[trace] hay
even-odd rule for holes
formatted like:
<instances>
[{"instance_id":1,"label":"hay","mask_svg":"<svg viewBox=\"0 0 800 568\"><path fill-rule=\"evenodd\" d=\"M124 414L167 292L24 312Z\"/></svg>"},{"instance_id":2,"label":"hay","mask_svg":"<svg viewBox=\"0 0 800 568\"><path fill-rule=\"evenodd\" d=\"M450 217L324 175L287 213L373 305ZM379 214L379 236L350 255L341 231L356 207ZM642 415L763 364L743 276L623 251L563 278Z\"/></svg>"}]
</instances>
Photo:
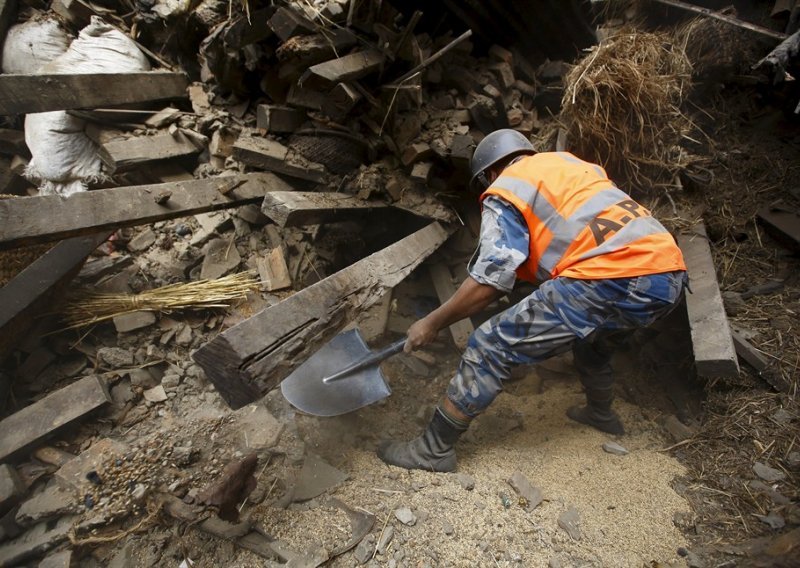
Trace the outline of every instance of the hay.
<instances>
[{"instance_id":1,"label":"hay","mask_svg":"<svg viewBox=\"0 0 800 568\"><path fill-rule=\"evenodd\" d=\"M674 43L672 36L664 33L646 33L626 29L595 47L571 71L565 79L567 87L563 96L561 118L568 130L570 143L575 152L583 158L603 164L614 178L622 179L643 190L671 184L677 172L687 165L688 155L679 146L692 127L691 121L681 112L681 105L690 91L692 66L683 49Z\"/></svg>"},{"instance_id":2,"label":"hay","mask_svg":"<svg viewBox=\"0 0 800 568\"><path fill-rule=\"evenodd\" d=\"M67 325L66 329L75 329L110 320L115 317L139 311L147 311L168 313L175 310L188 309L225 308L230 306L233 301L245 299L247 294L258 289L259 283L252 270L213 280L206 280L170 285L133 295L119 294L85 293L70 300L62 311L62 316Z\"/></svg>"},{"instance_id":3,"label":"hay","mask_svg":"<svg viewBox=\"0 0 800 568\"><path fill-rule=\"evenodd\" d=\"M4 286L53 246L53 243L34 245L4 251L0 251L0 287ZM0 194L0 200L5 199L10 199L20 197L14 195Z\"/></svg>"}]
</instances>

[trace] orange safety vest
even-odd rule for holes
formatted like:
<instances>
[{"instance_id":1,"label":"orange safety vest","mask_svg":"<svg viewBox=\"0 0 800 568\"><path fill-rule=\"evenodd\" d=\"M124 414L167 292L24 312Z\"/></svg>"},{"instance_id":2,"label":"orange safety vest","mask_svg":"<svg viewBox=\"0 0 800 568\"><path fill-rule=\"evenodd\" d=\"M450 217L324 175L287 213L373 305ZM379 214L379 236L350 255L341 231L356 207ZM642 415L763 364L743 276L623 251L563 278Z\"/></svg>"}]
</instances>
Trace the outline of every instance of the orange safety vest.
<instances>
[{"instance_id":1,"label":"orange safety vest","mask_svg":"<svg viewBox=\"0 0 800 568\"><path fill-rule=\"evenodd\" d=\"M686 269L681 252L672 236L647 210L613 184L602 167L586 162L567 152L550 152L525 156L504 169L502 173L481 196L481 201L489 195L499 196L514 206L525 219L529 232L529 257L517 270L518 277L529 282L543 281L560 276L582 279L624 278Z\"/></svg>"}]
</instances>

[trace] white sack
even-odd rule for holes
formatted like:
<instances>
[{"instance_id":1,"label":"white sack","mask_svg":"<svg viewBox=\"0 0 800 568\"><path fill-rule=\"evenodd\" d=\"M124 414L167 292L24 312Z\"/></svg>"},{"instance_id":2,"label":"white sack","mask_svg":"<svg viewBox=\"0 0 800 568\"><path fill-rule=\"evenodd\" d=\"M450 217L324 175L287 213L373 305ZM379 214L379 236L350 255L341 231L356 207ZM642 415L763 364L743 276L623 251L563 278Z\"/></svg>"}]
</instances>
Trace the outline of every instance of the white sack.
<instances>
[{"instance_id":1,"label":"white sack","mask_svg":"<svg viewBox=\"0 0 800 568\"><path fill-rule=\"evenodd\" d=\"M63 30L55 19L44 18L37 20L30 20L24 23L12 26L8 31L3 45L2 64L2 72L10 74L35 74L41 67L67 51L72 38Z\"/></svg>"},{"instance_id":2,"label":"white sack","mask_svg":"<svg viewBox=\"0 0 800 568\"><path fill-rule=\"evenodd\" d=\"M25 121L25 138L32 157L25 171L25 176L38 183L42 195L57 194L66 196L87 189L87 184L103 180L105 176L96 144L84 134L85 121L69 115L64 110L26 115ZM42 67L38 72L44 74L73 73L119 73L145 71L151 69L148 61L132 40L97 17L92 17L91 23L80 32L78 39L72 42L67 52Z\"/></svg>"}]
</instances>

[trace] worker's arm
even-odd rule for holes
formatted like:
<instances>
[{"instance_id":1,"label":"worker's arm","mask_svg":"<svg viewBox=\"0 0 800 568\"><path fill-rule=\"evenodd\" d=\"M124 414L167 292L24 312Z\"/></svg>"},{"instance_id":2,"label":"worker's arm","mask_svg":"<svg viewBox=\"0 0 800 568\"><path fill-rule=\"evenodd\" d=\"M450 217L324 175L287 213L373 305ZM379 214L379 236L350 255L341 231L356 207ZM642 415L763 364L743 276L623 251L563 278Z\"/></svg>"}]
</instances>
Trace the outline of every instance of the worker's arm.
<instances>
[{"instance_id":1,"label":"worker's arm","mask_svg":"<svg viewBox=\"0 0 800 568\"><path fill-rule=\"evenodd\" d=\"M465 318L480 312L505 293L493 287L478 282L469 276L461 285L453 296L438 308L409 327L407 338L404 349L407 352L433 342L441 329Z\"/></svg>"}]
</instances>

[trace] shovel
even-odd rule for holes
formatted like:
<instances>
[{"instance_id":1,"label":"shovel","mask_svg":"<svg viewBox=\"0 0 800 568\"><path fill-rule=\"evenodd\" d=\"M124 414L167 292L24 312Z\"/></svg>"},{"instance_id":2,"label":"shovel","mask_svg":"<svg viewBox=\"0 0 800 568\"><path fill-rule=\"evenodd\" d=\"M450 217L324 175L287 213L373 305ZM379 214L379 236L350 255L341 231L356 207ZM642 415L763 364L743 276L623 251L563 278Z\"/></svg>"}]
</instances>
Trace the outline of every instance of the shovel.
<instances>
[{"instance_id":1,"label":"shovel","mask_svg":"<svg viewBox=\"0 0 800 568\"><path fill-rule=\"evenodd\" d=\"M351 412L389 396L391 391L379 366L380 362L404 349L405 337L378 351L371 351L357 328L337 335L281 382L281 390L286 400L300 411L317 416L335 416Z\"/></svg>"}]
</instances>

